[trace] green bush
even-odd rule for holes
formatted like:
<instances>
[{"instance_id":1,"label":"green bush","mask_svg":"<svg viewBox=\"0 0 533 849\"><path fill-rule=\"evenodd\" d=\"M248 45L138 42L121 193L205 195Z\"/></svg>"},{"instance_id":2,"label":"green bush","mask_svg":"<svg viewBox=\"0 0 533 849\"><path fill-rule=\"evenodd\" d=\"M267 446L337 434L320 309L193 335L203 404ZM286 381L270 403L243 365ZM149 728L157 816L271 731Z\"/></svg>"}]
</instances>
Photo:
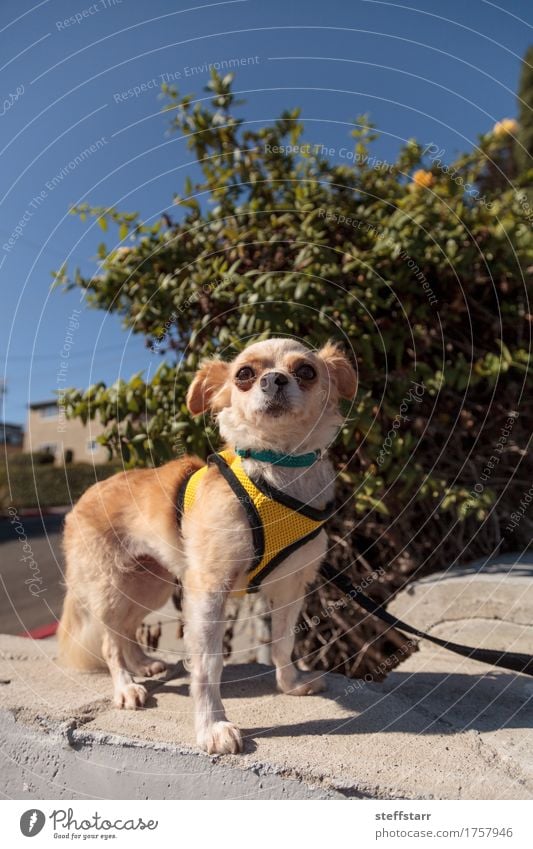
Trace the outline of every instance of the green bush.
<instances>
[{"instance_id":1,"label":"green bush","mask_svg":"<svg viewBox=\"0 0 533 849\"><path fill-rule=\"evenodd\" d=\"M352 162L335 165L306 143L298 110L288 111L270 125L256 129L238 116L230 77L213 76L208 88L210 98L195 101L167 88L173 129L185 139L202 177L186 180L182 193L175 197L179 221L166 214L153 223L143 224L137 214L85 205L74 210L83 217L94 215L103 231L117 226L121 247L99 246L100 266L96 276L58 271L57 283L84 290L88 304L121 315L126 329L144 335L155 356L165 358L149 382L139 373L129 380L66 393L68 413L85 421L98 414L106 428L104 443L129 466L158 464L186 450L205 455L217 438L212 424L190 418L183 399L195 369L203 357L217 353L231 358L250 341L287 333L317 347L332 337L342 342L357 363L360 381L358 397L331 453L339 471L339 511L331 527L331 538L339 542L332 559L352 565L354 576L376 572L367 590L382 600L414 573L521 544L531 535L527 519L508 537L504 528L533 475L527 450L532 415L521 399L531 397L530 338L533 235L523 195L508 184L491 191L486 164L497 160L510 138L505 125L481 138L477 147L449 165L411 139L391 164L373 159L374 130L363 117L354 124ZM318 629L310 626L300 641L300 651L315 652L309 662L358 674L367 670L356 650L368 650L369 636L341 639L331 616ZM335 591L324 591L309 606L328 603ZM482 195L477 187L483 177L487 187Z\"/></svg>"},{"instance_id":2,"label":"green bush","mask_svg":"<svg viewBox=\"0 0 533 849\"><path fill-rule=\"evenodd\" d=\"M44 452L24 453L14 453L9 456L9 463L10 467L30 466L31 467L43 464L54 464L54 456L51 452Z\"/></svg>"},{"instance_id":3,"label":"green bush","mask_svg":"<svg viewBox=\"0 0 533 849\"><path fill-rule=\"evenodd\" d=\"M105 479L118 471L120 466L114 463L95 465L82 463L69 465L65 467L14 462L10 458L8 466L0 465L0 509L4 510L10 506L21 508L51 507L68 505L75 502L87 488L99 480Z\"/></svg>"}]
</instances>

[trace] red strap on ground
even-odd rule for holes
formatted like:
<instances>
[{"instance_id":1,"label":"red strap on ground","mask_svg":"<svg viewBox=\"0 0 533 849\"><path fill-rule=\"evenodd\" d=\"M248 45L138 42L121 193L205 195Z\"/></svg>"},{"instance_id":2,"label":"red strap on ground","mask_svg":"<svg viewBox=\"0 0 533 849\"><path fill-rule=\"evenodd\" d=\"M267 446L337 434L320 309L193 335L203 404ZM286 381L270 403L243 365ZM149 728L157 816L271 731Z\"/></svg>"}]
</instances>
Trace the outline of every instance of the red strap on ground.
<instances>
[{"instance_id":1,"label":"red strap on ground","mask_svg":"<svg viewBox=\"0 0 533 849\"><path fill-rule=\"evenodd\" d=\"M41 639L46 638L52 636L56 633L58 626L58 622L55 622L48 625L41 626L34 629L28 630L18 636L34 639Z\"/></svg>"}]
</instances>

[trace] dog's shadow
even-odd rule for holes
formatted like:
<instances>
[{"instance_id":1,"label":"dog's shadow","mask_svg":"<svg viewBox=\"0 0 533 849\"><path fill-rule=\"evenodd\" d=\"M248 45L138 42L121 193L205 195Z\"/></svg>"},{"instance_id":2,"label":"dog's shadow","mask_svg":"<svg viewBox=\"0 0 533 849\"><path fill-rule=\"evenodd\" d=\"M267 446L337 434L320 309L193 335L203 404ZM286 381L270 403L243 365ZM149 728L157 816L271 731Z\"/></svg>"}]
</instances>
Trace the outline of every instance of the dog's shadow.
<instances>
[{"instance_id":1,"label":"dog's shadow","mask_svg":"<svg viewBox=\"0 0 533 849\"><path fill-rule=\"evenodd\" d=\"M252 699L276 694L275 672L273 667L256 664L231 664L224 667L222 676L221 689L223 699ZM148 686L152 683L157 686L153 689L168 693L175 693L179 695L189 695L189 675L182 662L180 662L168 670L166 675L153 682L149 681Z\"/></svg>"},{"instance_id":2,"label":"dog's shadow","mask_svg":"<svg viewBox=\"0 0 533 849\"><path fill-rule=\"evenodd\" d=\"M243 728L249 752L253 737L289 737L301 735L355 735L397 732L420 735L456 734L470 729L483 732L506 728L530 728L533 724L531 709L533 694L532 682L524 676L491 671L477 675L457 673L447 674L432 672L408 673L395 670L383 684L366 684L359 680L334 676L327 691L311 697L289 697L295 702L291 712L295 722L280 724L266 724ZM255 664L226 665L223 672L221 694L231 718L231 700L250 702L250 713L254 713L253 703L258 697L277 698L274 668ZM186 671L177 665L159 682L150 701L156 704L157 691L188 696L189 685ZM304 705L309 698L321 700L320 718L312 719L313 707ZM342 711L332 710L331 718L324 717L324 700L341 707ZM305 721L297 718L303 714L307 715Z\"/></svg>"}]
</instances>

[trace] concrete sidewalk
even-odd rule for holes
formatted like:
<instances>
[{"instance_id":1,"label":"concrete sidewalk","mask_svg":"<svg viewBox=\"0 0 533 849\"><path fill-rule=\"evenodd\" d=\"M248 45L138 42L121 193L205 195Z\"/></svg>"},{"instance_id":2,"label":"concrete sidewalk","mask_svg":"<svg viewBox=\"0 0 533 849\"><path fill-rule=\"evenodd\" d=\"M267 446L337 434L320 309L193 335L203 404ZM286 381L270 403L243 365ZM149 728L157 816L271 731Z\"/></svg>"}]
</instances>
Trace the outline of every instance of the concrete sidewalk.
<instances>
[{"instance_id":1,"label":"concrete sidewalk","mask_svg":"<svg viewBox=\"0 0 533 849\"><path fill-rule=\"evenodd\" d=\"M149 681L151 698L142 712L122 712L111 707L109 677L103 674L79 675L59 669L55 660L56 645L53 639L35 642L5 635L0 638L0 732L3 740L2 793L12 798L404 798L529 799L533 797L533 678L498 671L425 644L380 685L329 674L327 694L300 699L275 693L272 669L255 664L226 666L222 693L228 716L244 730L246 749L242 756L212 757L199 753L194 744L187 674L180 662L164 679ZM454 640L533 652L533 563L499 562L480 572L476 566L416 583L396 600L392 609L406 620Z\"/></svg>"}]
</instances>

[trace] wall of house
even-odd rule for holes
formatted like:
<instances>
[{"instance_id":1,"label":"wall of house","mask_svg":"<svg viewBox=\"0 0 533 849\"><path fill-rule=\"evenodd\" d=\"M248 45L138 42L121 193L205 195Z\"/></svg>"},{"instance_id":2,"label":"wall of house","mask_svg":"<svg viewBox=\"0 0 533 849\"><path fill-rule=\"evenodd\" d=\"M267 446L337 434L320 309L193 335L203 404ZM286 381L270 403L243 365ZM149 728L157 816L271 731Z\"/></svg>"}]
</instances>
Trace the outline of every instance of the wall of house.
<instances>
[{"instance_id":1,"label":"wall of house","mask_svg":"<svg viewBox=\"0 0 533 849\"><path fill-rule=\"evenodd\" d=\"M88 422L86 426L79 420L68 420L61 416L58 408L52 405L29 408L27 427L24 436L24 452L32 452L50 450L54 455L56 463L60 464L64 462L65 451L73 451L73 462L103 463L108 460L108 451L96 442L97 436L101 434L103 429L100 423L96 421Z\"/></svg>"}]
</instances>

